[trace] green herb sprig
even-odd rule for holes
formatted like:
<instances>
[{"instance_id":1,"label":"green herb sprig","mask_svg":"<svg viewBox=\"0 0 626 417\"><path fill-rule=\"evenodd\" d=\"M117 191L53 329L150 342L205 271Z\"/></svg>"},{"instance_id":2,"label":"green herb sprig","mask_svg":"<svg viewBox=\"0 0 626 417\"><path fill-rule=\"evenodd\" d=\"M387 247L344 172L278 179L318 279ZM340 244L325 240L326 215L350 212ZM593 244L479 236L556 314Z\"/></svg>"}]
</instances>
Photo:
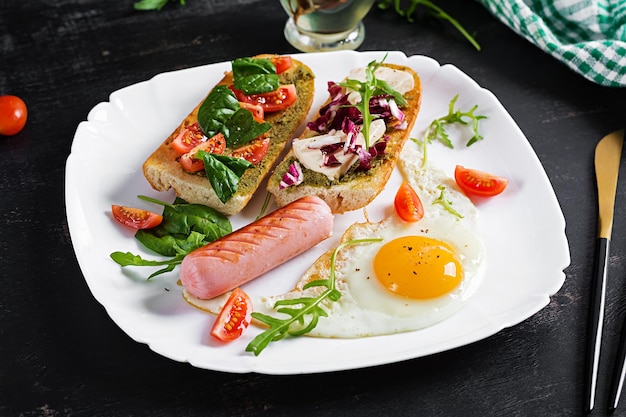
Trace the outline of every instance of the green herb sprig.
<instances>
[{"instance_id":1,"label":"green herb sprig","mask_svg":"<svg viewBox=\"0 0 626 417\"><path fill-rule=\"evenodd\" d=\"M385 81L380 79L376 78L375 73L378 68L382 65L387 55L386 55L379 61L371 61L367 66L365 70L366 78L363 82L358 80L348 79L344 82L340 82L339 85L354 91L358 92L361 97L360 101L354 105L360 112L363 119L362 130L367 150L370 146L370 126L373 120L369 107L370 99L374 96L385 94L392 95L398 106L402 107L406 105L406 101L402 95Z\"/></svg>"},{"instance_id":2,"label":"green herb sprig","mask_svg":"<svg viewBox=\"0 0 626 417\"><path fill-rule=\"evenodd\" d=\"M409 0L406 8L402 9L402 0L383 0L377 5L380 9L385 10L389 9L392 3L395 11L401 16L405 16L410 23L414 21L413 15L418 6L424 6L428 9L429 15L439 19L447 21L453 25L472 45L476 50L480 51L481 47L475 39L458 21L432 2L428 0Z\"/></svg>"},{"instance_id":3,"label":"green herb sprig","mask_svg":"<svg viewBox=\"0 0 626 417\"><path fill-rule=\"evenodd\" d=\"M122 252L118 251L110 254L111 259L122 267L133 266L164 266L164 267L149 275L147 279L148 281L155 277L162 274L173 271L175 267L181 263L185 255L178 255L170 259L160 261L145 259L138 255L128 252Z\"/></svg>"},{"instance_id":4,"label":"green herb sprig","mask_svg":"<svg viewBox=\"0 0 626 417\"><path fill-rule=\"evenodd\" d=\"M344 242L337 247L332 253L329 277L327 279L311 281L305 285L304 289L315 287L325 287L322 293L316 297L303 297L295 299L278 300L274 306L277 312L285 314L289 317L283 319L256 312L251 313L253 318L269 326L267 330L256 336L246 347L246 351L254 353L256 357L272 342L280 340L288 335L295 336L300 336L308 333L315 328L320 318L329 316L321 305L324 301L329 300L334 302L340 299L341 293L336 287L335 263L338 252L346 246L351 245L378 242L382 240L381 238L371 238L367 239L357 239Z\"/></svg>"},{"instance_id":5,"label":"green herb sprig","mask_svg":"<svg viewBox=\"0 0 626 417\"><path fill-rule=\"evenodd\" d=\"M422 163L422 167L425 167L427 163L427 146L434 140L438 140L446 146L450 148L455 148L446 131L446 126L456 123L467 125L471 123L473 132L473 136L468 141L466 145L468 147L484 138L479 132L479 121L487 118L487 116L474 114L478 107L477 105L473 106L469 111L464 112L459 109L455 109L454 106L459 96L457 93L452 99L449 104L448 115L434 119L426 130L423 139L410 138L411 141L422 147L422 152L423 156Z\"/></svg>"},{"instance_id":6,"label":"green herb sprig","mask_svg":"<svg viewBox=\"0 0 626 417\"><path fill-rule=\"evenodd\" d=\"M440 191L440 195L433 202L433 204L439 204L443 206L446 211L459 218L465 217L455 210L452 206L452 202L445 197L446 186L440 185L437 187Z\"/></svg>"},{"instance_id":7,"label":"green herb sprig","mask_svg":"<svg viewBox=\"0 0 626 417\"><path fill-rule=\"evenodd\" d=\"M449 104L449 110L447 115L433 120L426 131L425 139L429 144L435 139L439 140L446 146L450 148L454 147L445 129L447 125L458 123L464 125L472 124L473 135L466 144L468 147L484 138L479 132L479 121L487 118L487 116L474 114L478 107L477 105L473 106L469 111L464 112L459 109L455 109L454 106L459 96L457 93Z\"/></svg>"}]
</instances>

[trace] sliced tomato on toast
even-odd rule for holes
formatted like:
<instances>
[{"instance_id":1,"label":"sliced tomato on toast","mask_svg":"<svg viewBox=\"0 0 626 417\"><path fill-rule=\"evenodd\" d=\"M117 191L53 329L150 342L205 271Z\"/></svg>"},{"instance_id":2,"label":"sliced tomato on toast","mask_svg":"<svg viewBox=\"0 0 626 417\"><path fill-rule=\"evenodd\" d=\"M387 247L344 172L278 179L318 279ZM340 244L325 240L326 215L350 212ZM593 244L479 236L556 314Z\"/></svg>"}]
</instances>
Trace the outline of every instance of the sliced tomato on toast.
<instances>
[{"instance_id":1,"label":"sliced tomato on toast","mask_svg":"<svg viewBox=\"0 0 626 417\"><path fill-rule=\"evenodd\" d=\"M280 85L278 89L272 92L260 94L255 94L247 95L230 85L230 87L237 97L238 101L253 104L260 105L265 112L275 112L283 110L294 104L297 99L297 91L294 84L289 84L285 85Z\"/></svg>"},{"instance_id":2,"label":"sliced tomato on toast","mask_svg":"<svg viewBox=\"0 0 626 417\"><path fill-rule=\"evenodd\" d=\"M176 138L172 141L171 146L177 153L183 154L188 152L201 143L207 139L200 127L198 123L196 122L182 129Z\"/></svg>"},{"instance_id":3,"label":"sliced tomato on toast","mask_svg":"<svg viewBox=\"0 0 626 417\"><path fill-rule=\"evenodd\" d=\"M291 56L276 56L278 57L274 57L270 58L270 60L275 67L276 69L276 73L279 74L286 71L290 68L292 64L292 60Z\"/></svg>"},{"instance_id":4,"label":"sliced tomato on toast","mask_svg":"<svg viewBox=\"0 0 626 417\"><path fill-rule=\"evenodd\" d=\"M247 102L242 102L240 101L239 103L241 107L251 112L255 121L259 123L263 123L264 121L264 111L263 107L257 104L255 104Z\"/></svg>"},{"instance_id":5,"label":"sliced tomato on toast","mask_svg":"<svg viewBox=\"0 0 626 417\"><path fill-rule=\"evenodd\" d=\"M220 154L224 153L226 146L226 141L222 133L217 133L217 134L200 143L180 157L180 162L184 170L191 173L200 171L204 169L204 163L199 159L195 158L196 153L200 150L207 152L207 153Z\"/></svg>"},{"instance_id":6,"label":"sliced tomato on toast","mask_svg":"<svg viewBox=\"0 0 626 417\"><path fill-rule=\"evenodd\" d=\"M231 156L242 158L253 164L260 162L267 153L269 149L270 143L270 138L258 138L248 144L234 150Z\"/></svg>"}]
</instances>

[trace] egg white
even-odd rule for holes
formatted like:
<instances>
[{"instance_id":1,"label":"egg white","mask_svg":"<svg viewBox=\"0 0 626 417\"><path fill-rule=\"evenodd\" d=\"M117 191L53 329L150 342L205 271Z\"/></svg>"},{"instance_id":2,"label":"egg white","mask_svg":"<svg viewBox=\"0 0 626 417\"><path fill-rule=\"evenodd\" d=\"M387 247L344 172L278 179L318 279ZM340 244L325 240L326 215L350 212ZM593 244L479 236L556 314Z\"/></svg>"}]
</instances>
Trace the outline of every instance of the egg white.
<instances>
[{"instance_id":1,"label":"egg white","mask_svg":"<svg viewBox=\"0 0 626 417\"><path fill-rule=\"evenodd\" d=\"M381 238L380 242L348 245L339 251L335 263L337 286L342 295L338 301L324 301L323 307L329 316L322 317L308 336L335 338L353 338L398 333L424 328L444 320L459 311L481 282L486 266L484 245L478 231L478 211L471 201L459 190L454 180L430 162L422 167L422 155L416 147L406 146L400 157L398 167L402 175L413 187L419 195L424 207L424 217L419 222L411 223L404 222L395 213L379 222L356 223L349 228L343 240L354 239ZM430 237L450 244L459 255L464 272L464 277L460 284L450 292L437 298L423 300L411 299L394 294L380 284L373 270L373 258L383 245L396 238L409 235ZM274 295L262 295L250 294L255 311L274 316L281 317L273 308L277 300L315 296L325 288L315 287L304 290L303 285L312 278L306 274L293 291L284 294ZM190 299L187 295L187 300L197 307L215 313L226 296L206 301ZM456 216L435 201L440 197L442 191L438 186L444 186L444 197L461 217ZM318 266L311 273L321 273Z\"/></svg>"}]
</instances>

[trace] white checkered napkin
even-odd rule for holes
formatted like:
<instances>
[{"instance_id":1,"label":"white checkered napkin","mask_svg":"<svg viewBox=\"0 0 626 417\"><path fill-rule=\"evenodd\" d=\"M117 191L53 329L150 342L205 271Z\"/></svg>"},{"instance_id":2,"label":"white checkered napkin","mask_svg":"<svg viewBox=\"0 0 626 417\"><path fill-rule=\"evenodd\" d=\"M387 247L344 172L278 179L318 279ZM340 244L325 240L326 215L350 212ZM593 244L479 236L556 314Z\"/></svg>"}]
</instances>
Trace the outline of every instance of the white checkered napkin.
<instances>
[{"instance_id":1,"label":"white checkered napkin","mask_svg":"<svg viewBox=\"0 0 626 417\"><path fill-rule=\"evenodd\" d=\"M493 14L514 31L591 81L608 87L626 87L626 1L622 0L478 0Z\"/></svg>"}]
</instances>

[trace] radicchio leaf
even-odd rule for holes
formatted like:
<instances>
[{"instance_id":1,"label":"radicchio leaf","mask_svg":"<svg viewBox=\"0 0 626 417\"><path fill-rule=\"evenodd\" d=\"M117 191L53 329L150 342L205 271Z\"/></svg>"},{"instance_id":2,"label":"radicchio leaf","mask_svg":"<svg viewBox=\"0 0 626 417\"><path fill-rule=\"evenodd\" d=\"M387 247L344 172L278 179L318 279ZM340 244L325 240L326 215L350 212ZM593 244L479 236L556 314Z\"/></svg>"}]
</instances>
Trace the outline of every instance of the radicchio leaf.
<instances>
[{"instance_id":1,"label":"radicchio leaf","mask_svg":"<svg viewBox=\"0 0 626 417\"><path fill-rule=\"evenodd\" d=\"M300 165L296 160L290 164L287 172L283 176L281 181L279 185L279 189L283 189L287 187L292 186L299 185L303 180L303 173Z\"/></svg>"}]
</instances>

